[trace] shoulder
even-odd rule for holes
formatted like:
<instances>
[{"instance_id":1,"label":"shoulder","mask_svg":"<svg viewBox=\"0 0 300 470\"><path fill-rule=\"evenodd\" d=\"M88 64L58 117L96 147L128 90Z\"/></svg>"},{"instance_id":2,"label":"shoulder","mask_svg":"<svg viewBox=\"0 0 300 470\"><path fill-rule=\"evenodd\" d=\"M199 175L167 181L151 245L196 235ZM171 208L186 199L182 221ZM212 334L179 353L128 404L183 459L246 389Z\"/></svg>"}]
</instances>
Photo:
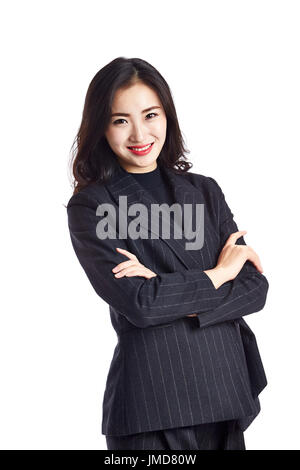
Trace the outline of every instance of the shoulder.
<instances>
[{"instance_id":1,"label":"shoulder","mask_svg":"<svg viewBox=\"0 0 300 470\"><path fill-rule=\"evenodd\" d=\"M92 183L71 196L66 206L69 229L71 233L80 231L81 232L90 230L94 230L95 225L98 221L98 218L96 221L96 214L100 201L107 200L106 190L104 185L101 183Z\"/></svg>"},{"instance_id":2,"label":"shoulder","mask_svg":"<svg viewBox=\"0 0 300 470\"><path fill-rule=\"evenodd\" d=\"M193 172L187 171L189 172L183 173L180 176L190 183L196 188L201 190L206 193L211 193L216 196L219 197L222 195L222 191L220 186L217 181L213 177Z\"/></svg>"},{"instance_id":3,"label":"shoulder","mask_svg":"<svg viewBox=\"0 0 300 470\"><path fill-rule=\"evenodd\" d=\"M87 206L93 208L97 207L100 201L107 199L106 189L104 184L100 183L91 183L91 184L82 189L76 193L72 195L67 204L67 209L68 209L74 206Z\"/></svg>"}]
</instances>

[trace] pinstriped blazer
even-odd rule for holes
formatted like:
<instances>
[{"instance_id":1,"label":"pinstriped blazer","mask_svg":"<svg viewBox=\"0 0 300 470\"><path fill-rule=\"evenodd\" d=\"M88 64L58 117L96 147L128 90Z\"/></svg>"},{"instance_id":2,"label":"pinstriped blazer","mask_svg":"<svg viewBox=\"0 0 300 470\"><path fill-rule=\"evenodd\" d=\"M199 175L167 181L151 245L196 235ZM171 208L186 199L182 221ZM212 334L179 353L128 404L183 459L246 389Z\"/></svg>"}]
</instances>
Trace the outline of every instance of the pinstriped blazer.
<instances>
[{"instance_id":1,"label":"pinstriped blazer","mask_svg":"<svg viewBox=\"0 0 300 470\"><path fill-rule=\"evenodd\" d=\"M192 204L194 210L197 204L204 204L204 244L200 250L186 250L186 238L173 238L173 221L171 217L171 238L163 238L155 225L149 223L147 229L150 237L142 239L120 238L99 240L96 233L96 225L103 218L96 215L97 205L108 202L114 206L118 215L119 197L126 195L128 207L135 202L143 203L151 214L151 204L156 203L149 192L138 183L133 176L120 167L108 183L93 183L72 196L67 204L68 224L72 245L79 261L97 294L109 305L110 318L118 339L108 373L102 408L102 434L119 436L142 432L228 420L237 419L243 432L260 412L259 392L268 384L254 334L242 317L260 311L265 305L268 288L268 280L248 260L234 280L225 283L217 289L204 271L215 267L219 254L229 235L238 229L220 186L213 178L190 172L179 174L172 169L160 167L170 182L174 200L184 209L184 204ZM156 277L149 279L138 276L115 278L112 268L128 258L115 250L117 246L135 254L140 262L156 273ZM246 244L242 236L236 243ZM128 223L135 218L128 215ZM195 312L197 317L186 317Z\"/></svg>"}]
</instances>

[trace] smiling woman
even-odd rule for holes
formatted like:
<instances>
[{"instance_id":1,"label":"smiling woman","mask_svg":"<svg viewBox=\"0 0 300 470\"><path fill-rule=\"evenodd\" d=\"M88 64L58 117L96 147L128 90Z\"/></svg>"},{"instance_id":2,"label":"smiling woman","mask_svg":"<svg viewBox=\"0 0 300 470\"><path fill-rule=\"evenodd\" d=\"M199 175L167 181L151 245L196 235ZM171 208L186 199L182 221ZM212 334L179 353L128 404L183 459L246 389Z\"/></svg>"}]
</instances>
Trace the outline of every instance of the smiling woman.
<instances>
[{"instance_id":1,"label":"smiling woman","mask_svg":"<svg viewBox=\"0 0 300 470\"><path fill-rule=\"evenodd\" d=\"M96 293L109 305L110 318L118 339L107 378L103 402L102 433L106 435L108 449L157 449L232 450L245 449L243 433L260 411L259 394L267 383L254 335L242 317L258 311L265 305L268 286L258 255L243 240L244 231L239 231L220 187L214 178L190 172L192 164L186 160L184 145L170 89L162 76L152 65L140 59L128 59L120 57L108 64L96 74L88 88L81 125L76 140L77 146L73 163L74 191L67 205L68 222L72 244L79 261ZM159 217L152 217L159 205L164 205L162 224L167 223L167 237L159 227ZM197 244L186 243L181 231L182 225L188 240L196 236ZM170 217L173 206L178 210L173 223ZM132 221L137 209L141 215ZM102 229L109 225L109 235Z\"/></svg>"},{"instance_id":2,"label":"smiling woman","mask_svg":"<svg viewBox=\"0 0 300 470\"><path fill-rule=\"evenodd\" d=\"M129 87L121 88L115 93L112 109L112 117L117 116L122 116L122 118L112 122L108 127L105 135L110 146L116 155L121 166L128 172L146 172L154 170L157 165L156 161L160 153L165 142L166 136L167 119L161 102L156 92L147 85L140 81L138 81ZM130 111L125 113L114 110L125 109ZM152 102L152 106L146 105ZM154 113L154 109L159 111Z\"/></svg>"},{"instance_id":3,"label":"smiling woman","mask_svg":"<svg viewBox=\"0 0 300 470\"><path fill-rule=\"evenodd\" d=\"M157 165L157 159L165 143L167 126L167 118L162 104L156 92L147 85L140 81L137 81L129 87L120 88L115 94L112 106L112 117L119 116L123 118L116 120L112 120L105 134L110 147L114 152L120 165L127 171L135 173L153 171ZM127 113L117 111L126 109Z\"/></svg>"},{"instance_id":4,"label":"smiling woman","mask_svg":"<svg viewBox=\"0 0 300 470\"><path fill-rule=\"evenodd\" d=\"M192 163L187 161L186 155L190 151L185 148L184 141L181 133L171 92L167 83L160 73L149 63L141 59L127 59L119 57L105 66L95 75L90 84L87 91L80 127L72 146L72 158L70 164L72 168L74 194L93 182L108 182L119 169L120 165L128 172L141 173L153 170L160 164L181 174L187 171L192 167ZM149 149L140 149L152 144Z\"/></svg>"}]
</instances>

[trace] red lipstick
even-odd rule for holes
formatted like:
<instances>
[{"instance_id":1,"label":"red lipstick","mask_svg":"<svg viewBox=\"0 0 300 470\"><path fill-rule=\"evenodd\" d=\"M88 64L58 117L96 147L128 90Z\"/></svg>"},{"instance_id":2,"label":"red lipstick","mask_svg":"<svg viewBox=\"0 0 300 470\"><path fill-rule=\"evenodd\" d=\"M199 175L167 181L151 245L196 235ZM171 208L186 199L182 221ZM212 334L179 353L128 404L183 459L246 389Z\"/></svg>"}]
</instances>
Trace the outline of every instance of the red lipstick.
<instances>
[{"instance_id":1,"label":"red lipstick","mask_svg":"<svg viewBox=\"0 0 300 470\"><path fill-rule=\"evenodd\" d=\"M136 146L128 147L129 150L136 155L140 155L143 156L149 153L151 150L153 146L154 142L152 144L151 142L150 147L149 147L144 150L133 150L136 149L143 148L150 144L141 146Z\"/></svg>"}]
</instances>

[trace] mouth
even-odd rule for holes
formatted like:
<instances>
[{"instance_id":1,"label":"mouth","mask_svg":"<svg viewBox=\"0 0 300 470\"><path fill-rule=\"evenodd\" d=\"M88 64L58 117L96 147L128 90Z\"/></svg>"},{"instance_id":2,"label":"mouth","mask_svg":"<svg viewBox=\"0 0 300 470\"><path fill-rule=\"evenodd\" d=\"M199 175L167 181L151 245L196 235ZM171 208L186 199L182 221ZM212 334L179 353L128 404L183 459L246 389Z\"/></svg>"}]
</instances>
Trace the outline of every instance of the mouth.
<instances>
[{"instance_id":1,"label":"mouth","mask_svg":"<svg viewBox=\"0 0 300 470\"><path fill-rule=\"evenodd\" d=\"M127 147L131 150L145 150L151 146L152 146L154 142L152 142L152 143L144 145L145 146L133 146L129 147L129 146Z\"/></svg>"},{"instance_id":2,"label":"mouth","mask_svg":"<svg viewBox=\"0 0 300 470\"><path fill-rule=\"evenodd\" d=\"M154 143L153 141L152 143L142 146L137 146L127 147L129 150L135 154L140 155L144 155L150 152Z\"/></svg>"}]
</instances>

